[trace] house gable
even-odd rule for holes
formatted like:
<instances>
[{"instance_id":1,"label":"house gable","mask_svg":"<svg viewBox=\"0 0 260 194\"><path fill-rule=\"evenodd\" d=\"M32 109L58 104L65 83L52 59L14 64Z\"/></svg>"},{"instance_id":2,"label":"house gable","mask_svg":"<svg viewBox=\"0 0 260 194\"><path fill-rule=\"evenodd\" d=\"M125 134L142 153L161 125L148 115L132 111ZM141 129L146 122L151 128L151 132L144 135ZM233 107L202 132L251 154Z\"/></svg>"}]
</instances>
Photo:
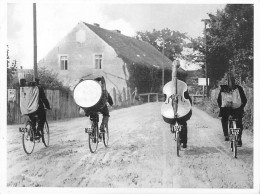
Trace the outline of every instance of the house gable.
<instances>
[{"instance_id":1,"label":"house gable","mask_svg":"<svg viewBox=\"0 0 260 194\"><path fill-rule=\"evenodd\" d=\"M112 85L117 88L121 89L126 86L126 80L125 80L127 72L125 72L125 64L121 58L117 57L117 55L113 48L107 44L107 43L91 30L81 23L74 27L69 34L65 37L48 53L46 57L39 62L39 66L42 67L44 66L50 69L54 72L58 73L58 77L64 84L64 85L72 87L76 85L80 79L82 77L93 73L95 66L95 56L102 56L102 63L101 68L103 72L107 75L111 83L109 87L108 83L108 89L112 90ZM60 60L62 56L67 56L67 70L61 67ZM118 81L119 77L121 81Z\"/></svg>"}]
</instances>

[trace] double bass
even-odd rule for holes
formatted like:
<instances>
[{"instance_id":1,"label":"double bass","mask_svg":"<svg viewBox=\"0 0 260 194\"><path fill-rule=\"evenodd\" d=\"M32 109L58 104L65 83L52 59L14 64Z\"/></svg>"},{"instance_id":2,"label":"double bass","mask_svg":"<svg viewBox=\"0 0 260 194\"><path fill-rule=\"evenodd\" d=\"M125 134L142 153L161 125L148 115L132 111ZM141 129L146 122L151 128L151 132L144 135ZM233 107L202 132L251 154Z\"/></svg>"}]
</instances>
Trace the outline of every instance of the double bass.
<instances>
[{"instance_id":1,"label":"double bass","mask_svg":"<svg viewBox=\"0 0 260 194\"><path fill-rule=\"evenodd\" d=\"M191 104L189 100L190 99L185 98L185 97L184 93L186 92L188 88L186 83L182 81L177 79L177 73L178 63L175 59L172 64L172 80L166 84L165 84L163 88L163 92L166 96L165 101L162 105L161 108L161 113L165 122L172 124L176 119L181 118L185 116L190 112L191 108Z\"/></svg>"}]
</instances>

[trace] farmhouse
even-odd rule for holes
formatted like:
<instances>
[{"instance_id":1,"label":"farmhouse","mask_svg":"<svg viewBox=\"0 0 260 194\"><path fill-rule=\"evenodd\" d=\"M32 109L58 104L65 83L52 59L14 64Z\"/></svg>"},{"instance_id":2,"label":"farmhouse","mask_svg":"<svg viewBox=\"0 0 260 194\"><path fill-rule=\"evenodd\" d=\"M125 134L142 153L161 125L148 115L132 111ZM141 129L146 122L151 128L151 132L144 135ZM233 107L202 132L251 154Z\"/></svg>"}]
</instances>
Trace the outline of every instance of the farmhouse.
<instances>
[{"instance_id":1,"label":"farmhouse","mask_svg":"<svg viewBox=\"0 0 260 194\"><path fill-rule=\"evenodd\" d=\"M115 90L118 95L122 94L122 91L134 90L136 86L140 92L148 92L152 90L156 90L156 78L161 80L162 64L166 70L171 70L171 61L166 57L162 56L162 54L147 42L141 41L124 35L118 30L109 30L101 28L98 24L91 25L80 21L70 32L70 33L61 40L44 58L40 60L38 66L47 68L58 74L58 79L62 81L65 86L69 86L72 90L82 76L89 76L93 74L100 74L104 75L107 85L108 92L112 94Z\"/></svg>"}]
</instances>

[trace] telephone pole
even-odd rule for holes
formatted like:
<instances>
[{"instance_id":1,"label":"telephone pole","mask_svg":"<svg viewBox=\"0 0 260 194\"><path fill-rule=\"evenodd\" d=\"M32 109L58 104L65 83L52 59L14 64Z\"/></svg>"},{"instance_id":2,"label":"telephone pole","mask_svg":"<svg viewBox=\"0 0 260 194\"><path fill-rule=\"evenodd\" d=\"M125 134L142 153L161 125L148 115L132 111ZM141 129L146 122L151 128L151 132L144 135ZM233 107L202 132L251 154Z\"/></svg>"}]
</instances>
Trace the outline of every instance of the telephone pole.
<instances>
[{"instance_id":1,"label":"telephone pole","mask_svg":"<svg viewBox=\"0 0 260 194\"><path fill-rule=\"evenodd\" d=\"M33 30L34 46L34 82L36 77L37 78L38 78L37 67L37 32L36 17L36 3L33 3Z\"/></svg>"},{"instance_id":2,"label":"telephone pole","mask_svg":"<svg viewBox=\"0 0 260 194\"><path fill-rule=\"evenodd\" d=\"M209 22L209 19L203 19L200 21L204 22L204 27L205 43L205 72L206 76L205 74L206 78L206 95L207 99L209 97L208 82L208 76L207 61L207 39L206 30L207 22Z\"/></svg>"}]
</instances>

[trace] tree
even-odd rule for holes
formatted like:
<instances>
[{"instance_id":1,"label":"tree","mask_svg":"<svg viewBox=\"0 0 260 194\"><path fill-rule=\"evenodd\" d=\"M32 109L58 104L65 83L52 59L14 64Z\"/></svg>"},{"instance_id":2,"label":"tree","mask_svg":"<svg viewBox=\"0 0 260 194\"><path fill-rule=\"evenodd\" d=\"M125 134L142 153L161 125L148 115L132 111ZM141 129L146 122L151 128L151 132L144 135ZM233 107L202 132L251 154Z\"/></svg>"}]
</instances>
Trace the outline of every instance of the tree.
<instances>
[{"instance_id":1,"label":"tree","mask_svg":"<svg viewBox=\"0 0 260 194\"><path fill-rule=\"evenodd\" d=\"M202 66L202 53L200 50L202 46L202 38L194 39L189 37L184 33L177 32L167 28L160 30L155 30L155 29L151 32L148 31L144 32L137 32L136 39L148 42L172 61L174 60L174 56L184 60L189 64L193 63L197 63ZM146 75L146 80L148 80L149 85L151 89L150 91L158 91L159 86L161 86L162 72L161 70L158 70L151 68L148 70L144 71L141 69L135 71L143 71ZM180 70L177 75L180 80L186 81L187 73L184 71ZM165 84L172 79L171 74L171 70L165 70ZM150 71L150 78L147 77L147 71ZM140 82L141 84L141 79Z\"/></svg>"},{"instance_id":2,"label":"tree","mask_svg":"<svg viewBox=\"0 0 260 194\"><path fill-rule=\"evenodd\" d=\"M10 65L9 47L7 44L7 87L9 88L13 88L16 84L15 85L16 80L14 79L17 68L17 61L15 60L14 59Z\"/></svg>"},{"instance_id":3,"label":"tree","mask_svg":"<svg viewBox=\"0 0 260 194\"><path fill-rule=\"evenodd\" d=\"M47 67L43 67L38 69L38 77L40 80L40 84L46 89L50 89L59 90L68 91L70 90L69 87L65 87L62 82L57 79L57 73L54 73L46 68Z\"/></svg>"},{"instance_id":4,"label":"tree","mask_svg":"<svg viewBox=\"0 0 260 194\"><path fill-rule=\"evenodd\" d=\"M214 84L223 77L225 73L230 71L234 72L241 81L247 81L253 79L253 15L253 5L247 4L229 4L231 5L226 5L225 9L217 11L216 15L209 14L210 21L209 26L206 33L207 37L207 60L208 64L209 76Z\"/></svg>"},{"instance_id":5,"label":"tree","mask_svg":"<svg viewBox=\"0 0 260 194\"><path fill-rule=\"evenodd\" d=\"M165 29L159 30L155 30L155 29L151 32L145 31L147 32L137 32L136 39L148 42L149 43L153 46L159 51L162 52L163 50L163 45L164 47L164 55L173 61L174 56L176 55L180 55L184 45L185 44L184 39L188 38L185 33L176 32L167 28Z\"/></svg>"}]
</instances>

